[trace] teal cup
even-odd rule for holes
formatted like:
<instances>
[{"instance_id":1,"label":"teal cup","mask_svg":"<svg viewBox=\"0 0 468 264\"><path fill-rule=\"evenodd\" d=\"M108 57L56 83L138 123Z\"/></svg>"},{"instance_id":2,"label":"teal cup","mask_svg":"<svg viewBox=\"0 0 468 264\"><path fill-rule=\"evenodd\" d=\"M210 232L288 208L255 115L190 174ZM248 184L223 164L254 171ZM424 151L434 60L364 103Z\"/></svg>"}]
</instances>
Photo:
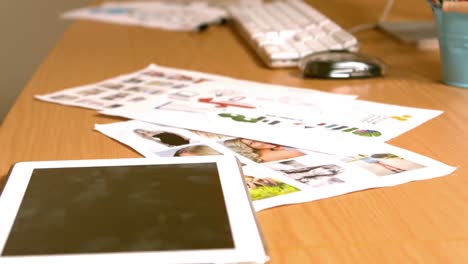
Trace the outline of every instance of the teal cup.
<instances>
[{"instance_id":1,"label":"teal cup","mask_svg":"<svg viewBox=\"0 0 468 264\"><path fill-rule=\"evenodd\" d=\"M468 14L462 13L444 12L440 9L433 9L434 15L436 19L437 25L443 76L443 82L447 84L459 87L468 88Z\"/></svg>"}]
</instances>

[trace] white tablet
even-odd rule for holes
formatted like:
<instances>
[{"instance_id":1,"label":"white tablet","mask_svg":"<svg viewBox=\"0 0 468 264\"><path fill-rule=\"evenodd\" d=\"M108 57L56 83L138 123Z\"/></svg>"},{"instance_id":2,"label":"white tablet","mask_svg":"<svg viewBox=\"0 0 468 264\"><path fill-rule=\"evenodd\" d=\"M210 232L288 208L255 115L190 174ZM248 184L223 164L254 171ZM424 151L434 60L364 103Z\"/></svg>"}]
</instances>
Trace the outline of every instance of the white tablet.
<instances>
[{"instance_id":1,"label":"white tablet","mask_svg":"<svg viewBox=\"0 0 468 264\"><path fill-rule=\"evenodd\" d=\"M75 263L265 263L268 259L236 158L229 156L204 156L198 157L120 159L28 162L17 163L12 170L0 200L0 264Z\"/></svg>"}]
</instances>

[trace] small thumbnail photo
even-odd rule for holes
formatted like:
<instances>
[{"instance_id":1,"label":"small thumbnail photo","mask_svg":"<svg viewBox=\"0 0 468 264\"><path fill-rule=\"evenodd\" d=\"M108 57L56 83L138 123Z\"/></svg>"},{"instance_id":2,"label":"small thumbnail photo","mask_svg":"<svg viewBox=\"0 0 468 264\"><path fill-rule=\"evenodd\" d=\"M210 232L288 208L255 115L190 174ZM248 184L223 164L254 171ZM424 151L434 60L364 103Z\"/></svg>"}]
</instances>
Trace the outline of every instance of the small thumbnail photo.
<instances>
[{"instance_id":1,"label":"small thumbnail photo","mask_svg":"<svg viewBox=\"0 0 468 264\"><path fill-rule=\"evenodd\" d=\"M100 86L106 88L116 90L120 89L124 87L125 86L121 84L109 83L103 83L105 84L100 84Z\"/></svg>"},{"instance_id":2,"label":"small thumbnail photo","mask_svg":"<svg viewBox=\"0 0 468 264\"><path fill-rule=\"evenodd\" d=\"M140 83L144 81L141 79L135 78L131 78L123 81L125 83Z\"/></svg>"},{"instance_id":3,"label":"small thumbnail photo","mask_svg":"<svg viewBox=\"0 0 468 264\"><path fill-rule=\"evenodd\" d=\"M134 130L134 133L139 136L145 139L146 139L171 147L185 145L190 144L190 139L176 133L165 131L160 130L156 131L153 131L139 128Z\"/></svg>"},{"instance_id":4,"label":"small thumbnail photo","mask_svg":"<svg viewBox=\"0 0 468 264\"><path fill-rule=\"evenodd\" d=\"M267 178L258 178L251 176L244 176L245 183L251 197L253 201L269 198L298 191L300 190L297 188L280 181L266 177Z\"/></svg>"},{"instance_id":5,"label":"small thumbnail photo","mask_svg":"<svg viewBox=\"0 0 468 264\"><path fill-rule=\"evenodd\" d=\"M104 90L97 88L88 88L90 89L85 89L77 92L77 94L84 96L88 96L101 94L101 93L105 92Z\"/></svg>"},{"instance_id":6,"label":"small thumbnail photo","mask_svg":"<svg viewBox=\"0 0 468 264\"><path fill-rule=\"evenodd\" d=\"M287 160L276 163L267 164L268 167L274 170L282 173L286 176L297 181L312 187L316 187L345 182L336 176L344 172L344 168L335 164L305 164L296 160Z\"/></svg>"},{"instance_id":7,"label":"small thumbnail photo","mask_svg":"<svg viewBox=\"0 0 468 264\"><path fill-rule=\"evenodd\" d=\"M56 95L49 97L51 99L61 101L69 101L74 100L79 98L79 97L71 95L63 94L59 94L57 95Z\"/></svg>"},{"instance_id":8,"label":"small thumbnail photo","mask_svg":"<svg viewBox=\"0 0 468 264\"><path fill-rule=\"evenodd\" d=\"M125 98L131 94L125 93L117 93L103 97L102 98L102 99L111 101L115 100L119 100Z\"/></svg>"},{"instance_id":9,"label":"small thumbnail photo","mask_svg":"<svg viewBox=\"0 0 468 264\"><path fill-rule=\"evenodd\" d=\"M259 163L263 163L276 161L290 159L302 156L306 154L296 149L274 144L242 138L233 138L235 139L230 139L223 142L223 145L228 148L232 151L238 154L255 162Z\"/></svg>"},{"instance_id":10,"label":"small thumbnail photo","mask_svg":"<svg viewBox=\"0 0 468 264\"><path fill-rule=\"evenodd\" d=\"M369 171L378 176L383 176L395 174L425 167L419 164L402 158L398 156L391 153L376 153L369 155L359 154L353 157L350 160L346 161L351 164L356 165L364 169Z\"/></svg>"}]
</instances>

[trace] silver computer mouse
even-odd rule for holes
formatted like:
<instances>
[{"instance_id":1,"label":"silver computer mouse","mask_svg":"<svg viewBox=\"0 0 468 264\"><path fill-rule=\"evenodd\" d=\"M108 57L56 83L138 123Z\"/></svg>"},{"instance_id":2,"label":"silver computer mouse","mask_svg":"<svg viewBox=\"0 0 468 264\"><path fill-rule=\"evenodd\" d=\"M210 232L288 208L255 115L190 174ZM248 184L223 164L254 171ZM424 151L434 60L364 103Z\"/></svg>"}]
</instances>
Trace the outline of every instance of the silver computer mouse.
<instances>
[{"instance_id":1,"label":"silver computer mouse","mask_svg":"<svg viewBox=\"0 0 468 264\"><path fill-rule=\"evenodd\" d=\"M343 50L336 50L334 51L325 51L311 54L301 59L299 66L304 78L336 78L340 79L377 77L383 75L384 65L380 60L364 55L360 53Z\"/></svg>"}]
</instances>

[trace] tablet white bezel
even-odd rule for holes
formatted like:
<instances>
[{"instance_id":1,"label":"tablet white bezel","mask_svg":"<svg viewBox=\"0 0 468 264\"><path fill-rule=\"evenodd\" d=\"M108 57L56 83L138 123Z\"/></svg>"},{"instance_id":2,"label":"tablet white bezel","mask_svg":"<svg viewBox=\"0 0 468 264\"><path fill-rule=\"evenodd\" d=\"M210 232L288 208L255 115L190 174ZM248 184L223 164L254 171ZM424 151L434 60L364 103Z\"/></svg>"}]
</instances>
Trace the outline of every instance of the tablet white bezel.
<instances>
[{"instance_id":1,"label":"tablet white bezel","mask_svg":"<svg viewBox=\"0 0 468 264\"><path fill-rule=\"evenodd\" d=\"M216 163L218 168L222 188L228 216L232 232L235 248L231 249L225 249L174 251L138 252L85 254L26 256L6 256L0 255L0 262L5 264L74 263L85 263L89 261L97 261L105 263L191 263L230 263L245 262L264 263L267 258L257 223L237 160L232 156L218 156L183 157L165 158L147 158L88 160L46 161L17 163L12 170L0 200L0 248L2 252L34 169L45 168L91 167L110 166L146 165L167 164Z\"/></svg>"}]
</instances>

